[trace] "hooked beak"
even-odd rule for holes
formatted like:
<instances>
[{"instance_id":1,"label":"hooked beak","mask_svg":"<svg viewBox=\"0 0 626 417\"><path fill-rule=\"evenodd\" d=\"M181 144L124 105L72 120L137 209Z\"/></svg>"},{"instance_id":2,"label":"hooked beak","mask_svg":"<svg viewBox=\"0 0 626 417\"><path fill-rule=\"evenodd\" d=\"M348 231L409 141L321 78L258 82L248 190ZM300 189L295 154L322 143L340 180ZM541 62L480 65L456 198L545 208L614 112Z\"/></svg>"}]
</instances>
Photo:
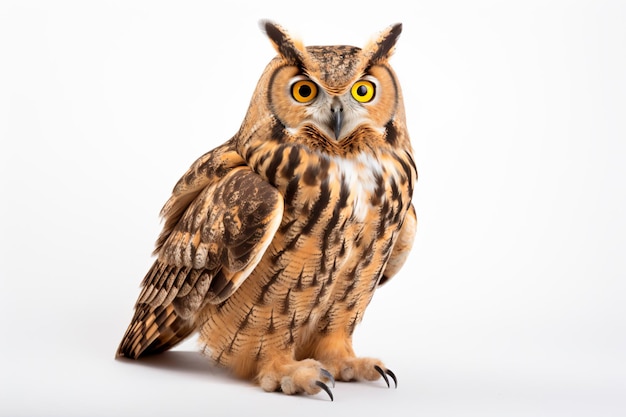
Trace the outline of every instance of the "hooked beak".
<instances>
[{"instance_id":1,"label":"hooked beak","mask_svg":"<svg viewBox=\"0 0 626 417\"><path fill-rule=\"evenodd\" d=\"M337 141L341 133L343 118L343 108L341 104L338 100L335 100L331 107L331 120L333 132Z\"/></svg>"}]
</instances>

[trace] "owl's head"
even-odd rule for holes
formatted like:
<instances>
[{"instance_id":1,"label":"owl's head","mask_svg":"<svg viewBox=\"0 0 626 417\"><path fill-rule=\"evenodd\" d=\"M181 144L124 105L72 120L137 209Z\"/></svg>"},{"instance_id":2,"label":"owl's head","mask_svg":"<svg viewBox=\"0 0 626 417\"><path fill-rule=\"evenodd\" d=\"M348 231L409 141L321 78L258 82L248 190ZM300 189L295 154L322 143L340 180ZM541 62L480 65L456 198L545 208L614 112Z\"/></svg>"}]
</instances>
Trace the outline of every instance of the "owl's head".
<instances>
[{"instance_id":1,"label":"owl's head","mask_svg":"<svg viewBox=\"0 0 626 417\"><path fill-rule=\"evenodd\" d=\"M404 130L404 112L400 88L394 72L388 63L402 28L401 24L392 25L371 40L362 48L351 46L304 46L302 42L293 38L281 26L269 21L262 21L260 25L279 54L268 66L257 87L251 108L263 101L264 106L280 124L281 130L290 140L304 142L312 147L335 153L344 153L355 151L363 146L378 146L377 141L394 147L399 139L408 141L408 138L399 138L396 124L401 123Z\"/></svg>"}]
</instances>

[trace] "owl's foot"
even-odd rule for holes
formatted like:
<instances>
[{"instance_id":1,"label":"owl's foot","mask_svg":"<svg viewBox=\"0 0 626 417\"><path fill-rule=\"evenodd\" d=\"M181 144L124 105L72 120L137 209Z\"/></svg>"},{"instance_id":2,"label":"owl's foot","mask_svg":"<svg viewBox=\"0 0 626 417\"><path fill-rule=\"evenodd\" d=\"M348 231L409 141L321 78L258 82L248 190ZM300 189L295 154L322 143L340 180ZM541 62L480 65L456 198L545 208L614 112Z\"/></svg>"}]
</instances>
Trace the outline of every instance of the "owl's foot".
<instances>
[{"instance_id":1,"label":"owl's foot","mask_svg":"<svg viewBox=\"0 0 626 417\"><path fill-rule=\"evenodd\" d=\"M329 396L332 402L333 398L332 392L326 382L330 382L334 388L335 381L331 373L324 369L319 362L312 359L307 359L300 361L292 361L279 363L274 362L263 367L260 371L257 378L261 387L266 391L281 391L286 394L290 394L304 393L313 395L318 393L323 389Z\"/></svg>"},{"instance_id":2,"label":"owl's foot","mask_svg":"<svg viewBox=\"0 0 626 417\"><path fill-rule=\"evenodd\" d=\"M395 388L397 388L397 378L393 372L385 367L380 360L372 358L361 358L353 357L351 358L344 358L336 360L324 361L324 364L333 371L336 378L342 381L364 380L373 381L382 377L389 388L390 386L389 376L393 380Z\"/></svg>"}]
</instances>

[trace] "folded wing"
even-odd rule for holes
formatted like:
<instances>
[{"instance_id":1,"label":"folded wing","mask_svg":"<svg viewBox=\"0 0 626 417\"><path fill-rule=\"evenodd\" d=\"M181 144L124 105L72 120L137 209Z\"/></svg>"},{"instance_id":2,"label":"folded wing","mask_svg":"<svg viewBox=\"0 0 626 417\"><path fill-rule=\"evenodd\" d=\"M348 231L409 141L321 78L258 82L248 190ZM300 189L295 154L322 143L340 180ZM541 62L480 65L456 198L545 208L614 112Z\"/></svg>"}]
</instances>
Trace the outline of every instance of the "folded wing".
<instances>
[{"instance_id":1,"label":"folded wing","mask_svg":"<svg viewBox=\"0 0 626 417\"><path fill-rule=\"evenodd\" d=\"M195 331L194 318L205 303L219 303L225 300L244 282L260 261L282 220L284 205L282 197L276 189L249 168L228 143L200 158L180 180L162 211L165 223L162 233L157 242L155 253L159 256L142 282L142 289L135 308L135 315L120 345L118 356L137 357L167 350Z\"/></svg>"}]
</instances>

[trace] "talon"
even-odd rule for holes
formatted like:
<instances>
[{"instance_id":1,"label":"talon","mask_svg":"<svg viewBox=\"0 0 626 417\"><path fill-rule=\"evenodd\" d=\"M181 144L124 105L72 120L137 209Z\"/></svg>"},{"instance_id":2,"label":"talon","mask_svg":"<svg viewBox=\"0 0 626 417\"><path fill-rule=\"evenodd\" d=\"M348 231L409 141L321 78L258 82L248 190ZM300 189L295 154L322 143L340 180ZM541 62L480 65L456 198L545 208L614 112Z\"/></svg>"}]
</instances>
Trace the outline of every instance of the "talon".
<instances>
[{"instance_id":1,"label":"talon","mask_svg":"<svg viewBox=\"0 0 626 417\"><path fill-rule=\"evenodd\" d=\"M333 389L335 386L335 380L333 376L330 372L325 369L321 369L320 371L321 375L331 381Z\"/></svg>"},{"instance_id":2,"label":"talon","mask_svg":"<svg viewBox=\"0 0 626 417\"><path fill-rule=\"evenodd\" d=\"M315 382L315 384L325 391L329 396L332 402L333 400L334 402L334 398L332 393L329 387L324 383L318 380L318 381Z\"/></svg>"},{"instance_id":3,"label":"talon","mask_svg":"<svg viewBox=\"0 0 626 417\"><path fill-rule=\"evenodd\" d=\"M387 376L385 372L377 365L374 366L374 367L376 371L380 374L386 383L388 387L389 388L390 388L390 384ZM395 377L394 380L395 382Z\"/></svg>"},{"instance_id":4,"label":"talon","mask_svg":"<svg viewBox=\"0 0 626 417\"><path fill-rule=\"evenodd\" d=\"M397 383L397 379L395 375L391 370L387 369L386 368L385 373L388 374L393 379L395 386L396 389L398 385Z\"/></svg>"}]
</instances>

